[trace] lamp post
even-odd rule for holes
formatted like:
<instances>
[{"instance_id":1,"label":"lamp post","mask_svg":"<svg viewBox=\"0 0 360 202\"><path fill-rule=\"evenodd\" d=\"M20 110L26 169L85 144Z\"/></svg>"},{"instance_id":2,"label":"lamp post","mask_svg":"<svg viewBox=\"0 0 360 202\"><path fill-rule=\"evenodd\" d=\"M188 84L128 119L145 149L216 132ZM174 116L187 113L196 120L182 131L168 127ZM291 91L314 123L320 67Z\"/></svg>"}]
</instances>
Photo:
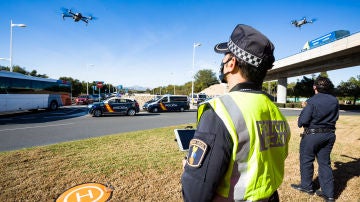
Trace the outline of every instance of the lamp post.
<instances>
[{"instance_id":1,"label":"lamp post","mask_svg":"<svg viewBox=\"0 0 360 202\"><path fill-rule=\"evenodd\" d=\"M173 94L175 95L176 94L175 91L175 81L173 84ZM175 73L171 72L171 76L174 76L174 74Z\"/></svg>"},{"instance_id":2,"label":"lamp post","mask_svg":"<svg viewBox=\"0 0 360 202\"><path fill-rule=\"evenodd\" d=\"M13 27L26 27L26 25L24 24L13 24L11 19L10 34L10 56L9 60L10 62L10 71L13 71L12 64L12 31Z\"/></svg>"},{"instance_id":3,"label":"lamp post","mask_svg":"<svg viewBox=\"0 0 360 202\"><path fill-rule=\"evenodd\" d=\"M201 46L201 44L199 43L194 43L193 46L193 61L192 72L193 70L192 74L192 78L193 76L192 81L192 85L191 98L192 105L194 101L193 99L194 95L193 97L194 93L194 76L195 70L194 72L195 60L195 48L199 46Z\"/></svg>"},{"instance_id":4,"label":"lamp post","mask_svg":"<svg viewBox=\"0 0 360 202\"><path fill-rule=\"evenodd\" d=\"M95 65L93 64L89 64L85 67L87 67L87 71L89 67L93 67ZM87 86L87 95L89 95L88 88L88 78L86 82ZM89 71L88 70L88 72L89 72Z\"/></svg>"}]
</instances>

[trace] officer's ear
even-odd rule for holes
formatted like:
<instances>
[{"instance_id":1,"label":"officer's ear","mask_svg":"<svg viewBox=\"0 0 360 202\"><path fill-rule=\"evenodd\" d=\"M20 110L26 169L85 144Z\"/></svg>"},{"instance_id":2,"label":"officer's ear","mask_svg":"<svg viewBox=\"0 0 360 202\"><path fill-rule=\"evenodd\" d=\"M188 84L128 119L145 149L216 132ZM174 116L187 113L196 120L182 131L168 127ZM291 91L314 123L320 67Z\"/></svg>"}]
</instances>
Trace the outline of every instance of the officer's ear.
<instances>
[{"instance_id":1,"label":"officer's ear","mask_svg":"<svg viewBox=\"0 0 360 202\"><path fill-rule=\"evenodd\" d=\"M230 72L236 71L237 69L236 70L237 66L237 61L236 57L231 57L233 58L229 61L229 65L228 65L230 68Z\"/></svg>"}]
</instances>

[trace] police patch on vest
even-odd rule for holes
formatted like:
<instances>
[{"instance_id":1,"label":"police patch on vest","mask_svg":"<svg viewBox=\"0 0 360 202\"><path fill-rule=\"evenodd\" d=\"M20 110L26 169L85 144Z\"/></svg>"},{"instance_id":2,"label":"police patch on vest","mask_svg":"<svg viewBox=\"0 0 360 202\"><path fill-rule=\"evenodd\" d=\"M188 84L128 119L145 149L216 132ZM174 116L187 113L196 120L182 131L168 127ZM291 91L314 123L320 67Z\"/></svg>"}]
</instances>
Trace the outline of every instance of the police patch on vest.
<instances>
[{"instance_id":1,"label":"police patch on vest","mask_svg":"<svg viewBox=\"0 0 360 202\"><path fill-rule=\"evenodd\" d=\"M200 167L204 159L205 154L207 150L207 146L206 143L201 140L197 139L192 139L190 142L189 147L189 151L187 159L187 164L192 167Z\"/></svg>"},{"instance_id":2,"label":"police patch on vest","mask_svg":"<svg viewBox=\"0 0 360 202\"><path fill-rule=\"evenodd\" d=\"M260 150L263 151L273 147L281 147L285 146L290 134L290 130L286 121L272 121L269 120L265 121L257 121L256 124L258 132L260 143Z\"/></svg>"}]
</instances>

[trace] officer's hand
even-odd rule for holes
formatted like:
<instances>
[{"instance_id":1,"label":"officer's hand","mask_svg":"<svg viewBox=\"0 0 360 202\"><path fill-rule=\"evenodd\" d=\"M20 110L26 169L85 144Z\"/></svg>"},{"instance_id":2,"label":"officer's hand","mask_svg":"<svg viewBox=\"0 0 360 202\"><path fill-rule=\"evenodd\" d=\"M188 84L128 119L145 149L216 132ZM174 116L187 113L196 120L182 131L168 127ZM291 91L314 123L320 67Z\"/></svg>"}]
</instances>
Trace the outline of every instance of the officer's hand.
<instances>
[{"instance_id":1,"label":"officer's hand","mask_svg":"<svg viewBox=\"0 0 360 202\"><path fill-rule=\"evenodd\" d=\"M303 101L301 105L303 106L301 107L306 107L307 103L305 100L304 103Z\"/></svg>"},{"instance_id":2,"label":"officer's hand","mask_svg":"<svg viewBox=\"0 0 360 202\"><path fill-rule=\"evenodd\" d=\"M186 161L187 157L185 156L186 157L182 160L183 170L185 169Z\"/></svg>"}]
</instances>

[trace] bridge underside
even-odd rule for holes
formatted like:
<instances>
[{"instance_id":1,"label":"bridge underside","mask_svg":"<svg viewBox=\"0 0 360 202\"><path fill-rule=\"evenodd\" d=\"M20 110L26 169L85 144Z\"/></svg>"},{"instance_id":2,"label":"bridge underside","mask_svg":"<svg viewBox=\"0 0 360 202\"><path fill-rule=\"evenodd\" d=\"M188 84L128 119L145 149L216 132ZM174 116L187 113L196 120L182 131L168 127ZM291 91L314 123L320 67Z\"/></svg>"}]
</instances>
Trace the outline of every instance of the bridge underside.
<instances>
[{"instance_id":1,"label":"bridge underside","mask_svg":"<svg viewBox=\"0 0 360 202\"><path fill-rule=\"evenodd\" d=\"M325 57L317 58L306 61L304 61L301 63L294 64L281 68L274 69L270 70L265 78L265 81L276 80L280 78L286 78L298 76L326 71L329 71L344 68L352 67L360 65L360 51L360 47L358 47L359 50L354 50L351 54L351 52L346 55L340 55L332 54Z\"/></svg>"},{"instance_id":2,"label":"bridge underside","mask_svg":"<svg viewBox=\"0 0 360 202\"><path fill-rule=\"evenodd\" d=\"M360 66L360 33L357 33L346 38L309 50L283 59L275 61L273 69L269 70L264 81L278 80L278 90L277 95L278 99L277 102L282 103L286 103L286 96L287 78L292 77L299 76L333 70L357 66Z\"/></svg>"}]
</instances>

